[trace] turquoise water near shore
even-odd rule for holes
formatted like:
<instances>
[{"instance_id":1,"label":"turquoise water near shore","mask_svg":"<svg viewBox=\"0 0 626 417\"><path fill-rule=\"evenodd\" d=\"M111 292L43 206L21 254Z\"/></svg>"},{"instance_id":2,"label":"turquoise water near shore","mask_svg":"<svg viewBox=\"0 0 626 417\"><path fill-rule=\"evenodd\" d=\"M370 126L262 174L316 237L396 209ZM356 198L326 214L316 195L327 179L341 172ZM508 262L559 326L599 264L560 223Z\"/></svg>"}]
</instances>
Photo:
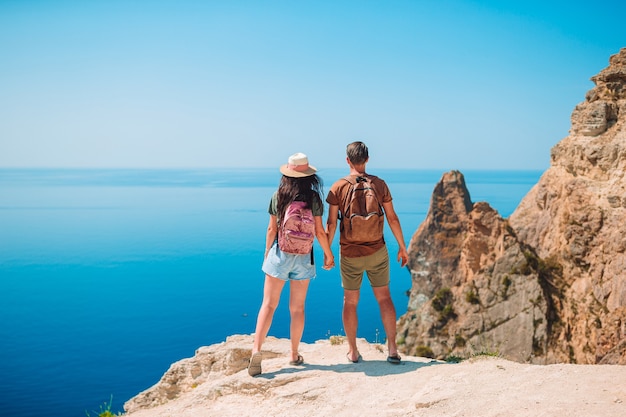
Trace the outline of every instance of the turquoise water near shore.
<instances>
[{"instance_id":1,"label":"turquoise water near shore","mask_svg":"<svg viewBox=\"0 0 626 417\"><path fill-rule=\"evenodd\" d=\"M0 414L15 417L50 415L84 416L112 398L113 411L121 411L123 402L157 382L172 362L194 355L195 348L223 341L230 334L252 334L262 294L263 276L261 269L269 199L281 176L275 169L134 170L50 169L0 169L0 358ZM426 216L432 191L444 171L380 170L373 172L388 181L407 241ZM487 201L507 218L541 175L542 171L465 171L465 177L473 201ZM308 293L304 342L310 342L343 332L341 321L341 292L338 268L325 272L320 266ZM376 304L369 288L365 285L359 309L359 337L381 342L385 340ZM406 311L406 291L411 287L410 272L393 263L391 291L399 315ZM269 334L288 338L287 294L286 290ZM343 169L320 170L327 191L334 180L346 174ZM388 246L393 259L398 247L387 229ZM316 259L322 259L321 249L316 245ZM338 254L337 238L332 248Z\"/></svg>"}]
</instances>

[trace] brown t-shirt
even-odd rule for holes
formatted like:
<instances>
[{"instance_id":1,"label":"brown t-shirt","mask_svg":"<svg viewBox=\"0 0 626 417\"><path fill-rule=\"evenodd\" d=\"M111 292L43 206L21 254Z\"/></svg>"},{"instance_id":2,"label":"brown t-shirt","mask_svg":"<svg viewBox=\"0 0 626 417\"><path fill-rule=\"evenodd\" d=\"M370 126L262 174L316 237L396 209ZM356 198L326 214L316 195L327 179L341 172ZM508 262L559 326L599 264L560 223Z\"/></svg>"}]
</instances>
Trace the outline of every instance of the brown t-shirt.
<instances>
[{"instance_id":1,"label":"brown t-shirt","mask_svg":"<svg viewBox=\"0 0 626 417\"><path fill-rule=\"evenodd\" d=\"M355 244L348 241L344 235L344 229L341 224L341 219L338 228L340 235L340 251L341 255L349 258L368 256L373 254L385 246L384 237L378 240L371 242ZM352 184L342 178L334 183L331 187L326 199L327 204L338 206L340 214L344 212L345 208L341 206L350 190ZM370 179L372 185L381 204L392 201L391 193L384 180L374 175L365 174L364 176ZM349 176L353 182L356 180L356 175Z\"/></svg>"}]
</instances>

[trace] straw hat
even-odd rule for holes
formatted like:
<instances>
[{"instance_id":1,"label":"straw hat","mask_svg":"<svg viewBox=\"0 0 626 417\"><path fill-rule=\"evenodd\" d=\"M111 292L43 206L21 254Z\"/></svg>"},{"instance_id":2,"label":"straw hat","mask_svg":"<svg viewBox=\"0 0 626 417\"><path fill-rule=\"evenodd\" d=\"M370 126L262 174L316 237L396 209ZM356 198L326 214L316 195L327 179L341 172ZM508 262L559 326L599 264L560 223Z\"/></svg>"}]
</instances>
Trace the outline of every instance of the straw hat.
<instances>
[{"instance_id":1,"label":"straw hat","mask_svg":"<svg viewBox=\"0 0 626 417\"><path fill-rule=\"evenodd\" d=\"M280 167L280 172L284 175L290 177L298 178L310 176L315 174L317 170L314 166L309 165L307 156L302 153L295 153L288 158L288 163Z\"/></svg>"}]
</instances>

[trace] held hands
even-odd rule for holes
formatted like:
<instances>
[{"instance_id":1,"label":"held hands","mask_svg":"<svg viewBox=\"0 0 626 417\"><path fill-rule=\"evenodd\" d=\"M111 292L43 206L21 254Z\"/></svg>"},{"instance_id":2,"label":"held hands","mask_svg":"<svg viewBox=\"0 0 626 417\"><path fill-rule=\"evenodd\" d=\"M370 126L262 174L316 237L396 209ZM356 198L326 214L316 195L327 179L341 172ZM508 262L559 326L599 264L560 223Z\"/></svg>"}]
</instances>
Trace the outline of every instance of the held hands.
<instances>
[{"instance_id":1,"label":"held hands","mask_svg":"<svg viewBox=\"0 0 626 417\"><path fill-rule=\"evenodd\" d=\"M334 257L331 252L329 255L325 254L324 255L324 262L323 269L328 270L332 269L335 266Z\"/></svg>"}]
</instances>

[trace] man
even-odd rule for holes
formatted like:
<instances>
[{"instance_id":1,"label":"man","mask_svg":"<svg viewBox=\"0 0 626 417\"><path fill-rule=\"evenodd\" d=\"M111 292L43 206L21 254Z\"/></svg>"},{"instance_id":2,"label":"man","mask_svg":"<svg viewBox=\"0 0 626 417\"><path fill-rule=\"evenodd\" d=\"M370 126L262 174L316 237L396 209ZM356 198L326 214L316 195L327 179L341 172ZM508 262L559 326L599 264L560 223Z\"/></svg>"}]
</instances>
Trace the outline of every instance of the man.
<instances>
[{"instance_id":1,"label":"man","mask_svg":"<svg viewBox=\"0 0 626 417\"><path fill-rule=\"evenodd\" d=\"M344 295L343 311L342 315L344 328L349 345L348 360L356 364L361 358L356 343L356 338L358 322L357 309L363 275L366 272L379 306L388 344L388 354L387 361L393 364L401 363L396 344L396 311L390 294L389 285L390 270L388 253L382 232L385 216L399 247L397 258L403 268L408 263L408 256L399 219L394 209L390 192L384 180L366 173L366 165L369 159L367 146L361 142L352 142L347 147L347 160L350 170L350 175L335 182L330 189L326 200L329 205L327 228L329 243L331 245L337 228L337 219L341 218L340 231L340 270ZM362 223L351 225L349 216L354 214L350 198L356 185L361 186L365 184L370 193L370 201L373 193L382 207L378 225L366 234L370 238L356 237L360 228L368 228L363 219Z\"/></svg>"}]
</instances>

